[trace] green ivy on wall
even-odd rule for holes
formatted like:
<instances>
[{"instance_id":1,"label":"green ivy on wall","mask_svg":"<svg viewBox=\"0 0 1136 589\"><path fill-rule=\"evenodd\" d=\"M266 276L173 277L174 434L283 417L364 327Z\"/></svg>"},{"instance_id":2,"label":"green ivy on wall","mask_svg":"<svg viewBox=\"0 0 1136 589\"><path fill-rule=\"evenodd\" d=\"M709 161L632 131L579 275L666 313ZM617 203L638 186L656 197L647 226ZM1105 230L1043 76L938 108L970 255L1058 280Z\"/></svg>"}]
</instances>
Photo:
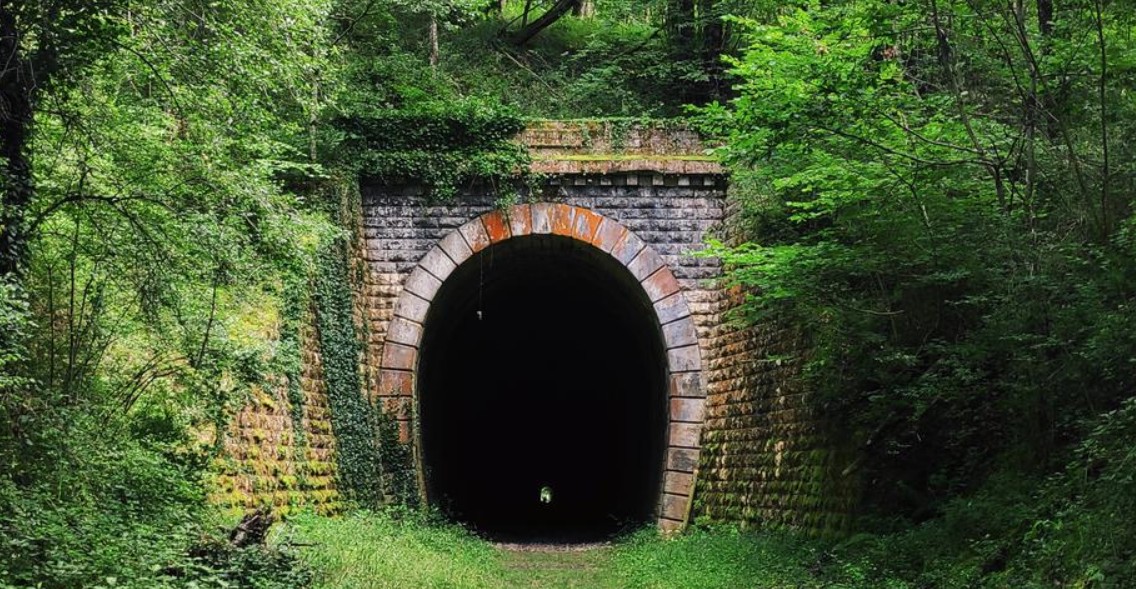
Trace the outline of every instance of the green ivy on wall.
<instances>
[{"instance_id":1,"label":"green ivy on wall","mask_svg":"<svg viewBox=\"0 0 1136 589\"><path fill-rule=\"evenodd\" d=\"M434 198L444 200L456 195L461 186L477 182L488 182L501 192L512 192L528 181L530 160L527 150L514 140L525 127L525 120L512 108L471 101L458 104L417 105L406 109L376 109L343 117L335 125L344 135L338 156L346 167L362 176L388 182L412 181L422 183Z\"/></svg>"},{"instance_id":2,"label":"green ivy on wall","mask_svg":"<svg viewBox=\"0 0 1136 589\"><path fill-rule=\"evenodd\" d=\"M291 273L286 277L282 297L283 303L278 351L276 361L280 372L285 377L287 389L286 391L297 454L301 456L306 443L306 430L303 423L305 399L301 383L303 342L301 338L301 331L306 309L310 303L308 287L304 276L299 273Z\"/></svg>"},{"instance_id":3,"label":"green ivy on wall","mask_svg":"<svg viewBox=\"0 0 1136 589\"><path fill-rule=\"evenodd\" d=\"M321 249L313 290L317 306L317 324L333 432L336 439L339 476L342 491L362 505L377 505L382 501L381 468L376 411L363 394L359 366L361 344L356 331L353 315L353 301L348 264L350 241L348 236L340 236Z\"/></svg>"}]
</instances>

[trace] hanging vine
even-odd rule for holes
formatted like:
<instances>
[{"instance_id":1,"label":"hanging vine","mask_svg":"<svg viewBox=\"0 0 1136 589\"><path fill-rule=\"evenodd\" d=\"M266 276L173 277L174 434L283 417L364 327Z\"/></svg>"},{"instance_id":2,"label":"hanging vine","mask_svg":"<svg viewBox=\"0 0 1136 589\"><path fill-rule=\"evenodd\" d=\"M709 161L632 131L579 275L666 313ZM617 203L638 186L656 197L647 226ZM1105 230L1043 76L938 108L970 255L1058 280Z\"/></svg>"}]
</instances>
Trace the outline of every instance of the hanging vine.
<instances>
[{"instance_id":1,"label":"hanging vine","mask_svg":"<svg viewBox=\"0 0 1136 589\"><path fill-rule=\"evenodd\" d=\"M336 439L339 476L342 491L362 505L377 505L384 499L380 483L381 470L376 411L363 394L359 368L361 345L354 323L353 302L348 263L351 240L345 235L336 238L321 249L313 289L317 307L317 324L333 432Z\"/></svg>"},{"instance_id":2,"label":"hanging vine","mask_svg":"<svg viewBox=\"0 0 1136 589\"><path fill-rule=\"evenodd\" d=\"M417 182L422 184L433 198L443 200L455 197L461 187L478 182L487 182L502 193L515 192L518 187L528 184L530 160L527 150L514 139L525 127L525 120L514 109L470 101L460 104L419 105L403 109L374 109L341 118L335 124L343 135L339 156L344 166L361 176L386 182Z\"/></svg>"}]
</instances>

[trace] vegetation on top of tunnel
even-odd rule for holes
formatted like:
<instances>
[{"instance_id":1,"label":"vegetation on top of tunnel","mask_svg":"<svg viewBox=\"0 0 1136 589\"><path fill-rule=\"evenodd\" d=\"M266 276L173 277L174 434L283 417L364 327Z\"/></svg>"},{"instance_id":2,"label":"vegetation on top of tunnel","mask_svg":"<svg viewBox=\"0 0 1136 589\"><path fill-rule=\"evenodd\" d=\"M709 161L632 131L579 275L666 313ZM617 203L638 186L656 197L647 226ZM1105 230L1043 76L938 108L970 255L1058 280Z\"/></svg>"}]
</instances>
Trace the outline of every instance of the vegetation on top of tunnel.
<instances>
[{"instance_id":1,"label":"vegetation on top of tunnel","mask_svg":"<svg viewBox=\"0 0 1136 589\"><path fill-rule=\"evenodd\" d=\"M335 157L347 168L369 179L390 183L405 182L421 184L434 199L442 200L452 198L463 187L476 183L487 183L506 198L536 181L529 170L530 159L526 149L514 140L526 124L516 109L477 100L458 101L444 101L391 108L377 108L369 103L340 118L334 125L344 134Z\"/></svg>"}]
</instances>

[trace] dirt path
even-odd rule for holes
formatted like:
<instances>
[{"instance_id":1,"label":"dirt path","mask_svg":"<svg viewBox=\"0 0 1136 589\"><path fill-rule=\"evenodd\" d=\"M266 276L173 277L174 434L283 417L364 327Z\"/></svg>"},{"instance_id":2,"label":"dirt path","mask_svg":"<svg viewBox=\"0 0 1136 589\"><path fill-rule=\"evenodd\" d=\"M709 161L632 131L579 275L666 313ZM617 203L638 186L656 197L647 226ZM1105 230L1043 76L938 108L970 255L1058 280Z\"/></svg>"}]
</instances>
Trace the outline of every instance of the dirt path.
<instances>
[{"instance_id":1,"label":"dirt path","mask_svg":"<svg viewBox=\"0 0 1136 589\"><path fill-rule=\"evenodd\" d=\"M548 544L498 544L497 548L502 552L502 561L508 573L512 587L530 589L594 589L608 586L609 577L605 566L609 564L611 548L609 544L564 545Z\"/></svg>"}]
</instances>

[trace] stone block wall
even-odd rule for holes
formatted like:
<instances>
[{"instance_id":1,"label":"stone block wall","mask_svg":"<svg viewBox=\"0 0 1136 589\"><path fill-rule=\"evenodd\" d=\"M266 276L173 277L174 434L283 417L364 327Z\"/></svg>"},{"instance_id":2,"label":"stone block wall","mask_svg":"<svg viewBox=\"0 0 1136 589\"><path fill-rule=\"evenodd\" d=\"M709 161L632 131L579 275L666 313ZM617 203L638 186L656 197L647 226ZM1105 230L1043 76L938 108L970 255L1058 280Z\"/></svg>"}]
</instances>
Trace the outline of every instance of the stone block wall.
<instances>
[{"instance_id":1,"label":"stone block wall","mask_svg":"<svg viewBox=\"0 0 1136 589\"><path fill-rule=\"evenodd\" d=\"M562 203L585 208L619 222L658 252L679 281L695 321L703 354L709 349L711 329L717 323L716 304L720 296L712 282L720 273L718 261L691 255L703 247L703 238L722 221L725 184L719 175L682 177L659 174L623 174L598 177L579 176L552 180L541 195L533 195L533 200ZM431 203L420 186L363 185L362 192L365 257L371 276L363 294L370 319L370 345L383 345L404 283L422 258L448 234L469 221L496 208L498 199L488 189L467 191L446 204ZM409 428L409 407L392 407L406 422L405 428ZM373 388L371 393L380 400L387 395Z\"/></svg>"},{"instance_id":2,"label":"stone block wall","mask_svg":"<svg viewBox=\"0 0 1136 589\"><path fill-rule=\"evenodd\" d=\"M268 386L254 388L251 402L240 410L222 439L223 454L214 465L212 501L233 515L262 506L271 506L280 516L300 507L312 509L320 513L335 513L343 507L336 483L335 440L332 431L318 342L313 320L308 317L300 335L302 368L299 383L303 405L297 413L289 400L289 384L283 376L270 377ZM293 421L298 413L302 417L299 425Z\"/></svg>"},{"instance_id":3,"label":"stone block wall","mask_svg":"<svg viewBox=\"0 0 1136 589\"><path fill-rule=\"evenodd\" d=\"M723 270L717 260L694 256L708 235L737 241L733 209L727 205L727 180L716 163L701 155L697 138L685 131L616 129L609 123L544 123L532 126L521 138L534 156L533 170L547 177L540 190L525 199L578 206L618 222L653 248L677 279L693 319L702 361L702 379L671 391L672 403L698 408L698 414L671 423L668 436L691 451L668 454L661 507L666 514L692 509L692 518L801 529L818 535L844 530L855 502L856 480L845 472L849 461L810 402L800 376L809 349L798 333L787 325L740 326L724 319L743 300L740 292L724 292L719 281ZM391 185L364 182L360 188L356 247L351 266L355 288L355 320L364 344L359 366L365 395L396 423L403 444L412 439L413 409L410 397L381 390L383 354L400 352L407 333L390 333L396 305L413 270L446 235L479 216L500 207L499 196L488 187L468 187L449 202L434 202L423 187L411 184ZM255 401L241 411L225 438L225 457L218 462L216 501L237 510L269 503L285 509L306 504L328 512L341 508L341 498L335 487L335 450L314 322L308 320L303 339L303 436L293 428L285 381L257 393ZM693 486L693 508L686 499Z\"/></svg>"},{"instance_id":4,"label":"stone block wall","mask_svg":"<svg viewBox=\"0 0 1136 589\"><path fill-rule=\"evenodd\" d=\"M695 496L695 517L711 521L727 521L772 528L789 528L819 536L836 535L847 529L856 500L857 480L847 472L851 461L812 402L802 374L810 349L799 330L779 321L750 326L731 321L731 312L742 304L745 293L737 288L722 292L716 312L724 319L712 335L707 363L707 389L706 420L702 435L702 452ZM724 241L737 244L743 237L739 231L736 205L731 201L723 231Z\"/></svg>"}]
</instances>

